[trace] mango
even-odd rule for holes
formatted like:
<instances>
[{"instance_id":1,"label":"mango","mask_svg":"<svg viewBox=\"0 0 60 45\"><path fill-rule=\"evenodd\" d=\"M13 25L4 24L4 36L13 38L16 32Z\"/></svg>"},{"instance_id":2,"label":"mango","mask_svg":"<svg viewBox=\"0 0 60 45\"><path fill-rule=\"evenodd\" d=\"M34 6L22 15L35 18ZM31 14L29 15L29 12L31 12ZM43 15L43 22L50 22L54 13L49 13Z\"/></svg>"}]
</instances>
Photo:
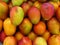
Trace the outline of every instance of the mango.
<instances>
[{"instance_id":1,"label":"mango","mask_svg":"<svg viewBox=\"0 0 60 45\"><path fill-rule=\"evenodd\" d=\"M37 8L33 6L34 7L31 7L28 11L28 16L30 20L33 24L37 24L40 20L40 16L41 18L39 9L37 9Z\"/></svg>"},{"instance_id":2,"label":"mango","mask_svg":"<svg viewBox=\"0 0 60 45\"><path fill-rule=\"evenodd\" d=\"M10 18L12 23L16 26L18 26L20 23L21 25L21 23L23 20L24 16L24 12L22 8L18 6L13 7L10 11Z\"/></svg>"},{"instance_id":3,"label":"mango","mask_svg":"<svg viewBox=\"0 0 60 45\"><path fill-rule=\"evenodd\" d=\"M48 29L50 33L56 35L54 34L59 34L60 32L59 27L60 27L59 23L56 18L53 18L49 20L47 24L48 28Z\"/></svg>"},{"instance_id":4,"label":"mango","mask_svg":"<svg viewBox=\"0 0 60 45\"><path fill-rule=\"evenodd\" d=\"M5 34L7 35L11 35L10 36L15 34L16 30L16 26L14 26L11 22L10 18L6 18L8 19L4 20L3 26Z\"/></svg>"},{"instance_id":5,"label":"mango","mask_svg":"<svg viewBox=\"0 0 60 45\"><path fill-rule=\"evenodd\" d=\"M28 35L30 32L32 28L32 24L28 18L24 18L23 22L19 25L20 32L25 35Z\"/></svg>"}]
</instances>

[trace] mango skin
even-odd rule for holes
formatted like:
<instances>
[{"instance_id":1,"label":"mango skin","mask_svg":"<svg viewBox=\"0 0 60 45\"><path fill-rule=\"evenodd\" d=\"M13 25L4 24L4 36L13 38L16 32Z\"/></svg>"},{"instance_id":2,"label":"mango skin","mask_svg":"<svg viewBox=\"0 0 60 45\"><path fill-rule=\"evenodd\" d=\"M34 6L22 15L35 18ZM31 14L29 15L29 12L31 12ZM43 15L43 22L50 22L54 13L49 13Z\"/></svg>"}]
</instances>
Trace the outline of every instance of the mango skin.
<instances>
[{"instance_id":1,"label":"mango skin","mask_svg":"<svg viewBox=\"0 0 60 45\"><path fill-rule=\"evenodd\" d=\"M54 10L55 12L54 7L52 4L48 3L43 3L41 6L41 13L44 20L48 20L51 19L54 14Z\"/></svg>"},{"instance_id":2,"label":"mango skin","mask_svg":"<svg viewBox=\"0 0 60 45\"><path fill-rule=\"evenodd\" d=\"M50 0L53 2L59 3L59 0Z\"/></svg>"},{"instance_id":3,"label":"mango skin","mask_svg":"<svg viewBox=\"0 0 60 45\"><path fill-rule=\"evenodd\" d=\"M0 18L0 33L2 30L3 26L3 22Z\"/></svg>"},{"instance_id":4,"label":"mango skin","mask_svg":"<svg viewBox=\"0 0 60 45\"><path fill-rule=\"evenodd\" d=\"M30 32L32 28L32 24L29 20L28 18L25 18L21 24L19 26L20 32L25 35L28 35Z\"/></svg>"},{"instance_id":5,"label":"mango skin","mask_svg":"<svg viewBox=\"0 0 60 45\"><path fill-rule=\"evenodd\" d=\"M30 20L33 24L37 24L40 20L40 16L41 18L39 9L37 9L37 8L33 6L34 7L31 7L28 11L28 16Z\"/></svg>"},{"instance_id":6,"label":"mango skin","mask_svg":"<svg viewBox=\"0 0 60 45\"><path fill-rule=\"evenodd\" d=\"M60 8L59 6L56 12L56 16L59 21L60 21Z\"/></svg>"},{"instance_id":7,"label":"mango skin","mask_svg":"<svg viewBox=\"0 0 60 45\"><path fill-rule=\"evenodd\" d=\"M32 6L33 6L33 2L32 1L28 1L28 4Z\"/></svg>"},{"instance_id":8,"label":"mango skin","mask_svg":"<svg viewBox=\"0 0 60 45\"><path fill-rule=\"evenodd\" d=\"M18 41L22 39L23 37L22 33L18 32L15 34L16 41L17 40Z\"/></svg>"},{"instance_id":9,"label":"mango skin","mask_svg":"<svg viewBox=\"0 0 60 45\"><path fill-rule=\"evenodd\" d=\"M51 36L48 40L48 45L60 45L60 35L55 35Z\"/></svg>"},{"instance_id":10,"label":"mango skin","mask_svg":"<svg viewBox=\"0 0 60 45\"><path fill-rule=\"evenodd\" d=\"M33 5L34 6L40 10L41 4L39 1L35 1Z\"/></svg>"},{"instance_id":11,"label":"mango skin","mask_svg":"<svg viewBox=\"0 0 60 45\"><path fill-rule=\"evenodd\" d=\"M16 30L16 26L14 26L11 22L10 18L8 18L4 21L3 25L4 31L6 35L10 36L15 34Z\"/></svg>"},{"instance_id":12,"label":"mango skin","mask_svg":"<svg viewBox=\"0 0 60 45\"><path fill-rule=\"evenodd\" d=\"M56 11L59 6L59 4L55 2L50 1L49 3L53 5L55 10Z\"/></svg>"},{"instance_id":13,"label":"mango skin","mask_svg":"<svg viewBox=\"0 0 60 45\"><path fill-rule=\"evenodd\" d=\"M45 31L45 33L41 36L45 39L48 40L49 39L51 35L49 31Z\"/></svg>"},{"instance_id":14,"label":"mango skin","mask_svg":"<svg viewBox=\"0 0 60 45\"><path fill-rule=\"evenodd\" d=\"M27 13L29 9L31 6L31 5L27 3L23 3L22 5L23 11L24 9L25 16L27 16Z\"/></svg>"},{"instance_id":15,"label":"mango skin","mask_svg":"<svg viewBox=\"0 0 60 45\"><path fill-rule=\"evenodd\" d=\"M34 25L33 30L34 28L34 32L38 35L43 35L44 34L46 30L46 26L44 22L42 21L41 20L38 24Z\"/></svg>"},{"instance_id":16,"label":"mango skin","mask_svg":"<svg viewBox=\"0 0 60 45\"><path fill-rule=\"evenodd\" d=\"M0 41L3 42L6 37L6 35L3 30L1 33L0 31Z\"/></svg>"},{"instance_id":17,"label":"mango skin","mask_svg":"<svg viewBox=\"0 0 60 45\"><path fill-rule=\"evenodd\" d=\"M0 0L7 3L10 1L8 0Z\"/></svg>"},{"instance_id":18,"label":"mango skin","mask_svg":"<svg viewBox=\"0 0 60 45\"><path fill-rule=\"evenodd\" d=\"M13 5L14 6L19 6L25 1L23 0L13 0L11 1Z\"/></svg>"},{"instance_id":19,"label":"mango skin","mask_svg":"<svg viewBox=\"0 0 60 45\"><path fill-rule=\"evenodd\" d=\"M42 37L38 37L34 40L33 45L47 45L47 44L46 40Z\"/></svg>"},{"instance_id":20,"label":"mango skin","mask_svg":"<svg viewBox=\"0 0 60 45\"><path fill-rule=\"evenodd\" d=\"M21 23L23 20L24 16L24 12L22 8L18 6L16 6L12 8L10 12L10 18L12 23L16 26L18 26L20 23L21 25Z\"/></svg>"},{"instance_id":21,"label":"mango skin","mask_svg":"<svg viewBox=\"0 0 60 45\"><path fill-rule=\"evenodd\" d=\"M23 37L22 39L18 41L18 45L32 45L32 41L27 37Z\"/></svg>"},{"instance_id":22,"label":"mango skin","mask_svg":"<svg viewBox=\"0 0 60 45\"><path fill-rule=\"evenodd\" d=\"M29 39L31 39L33 42L37 36L34 32L30 32L28 35Z\"/></svg>"},{"instance_id":23,"label":"mango skin","mask_svg":"<svg viewBox=\"0 0 60 45\"><path fill-rule=\"evenodd\" d=\"M53 18L49 20L47 24L49 32L52 34L59 34L60 33L59 26L60 28L59 23L56 18Z\"/></svg>"},{"instance_id":24,"label":"mango skin","mask_svg":"<svg viewBox=\"0 0 60 45\"><path fill-rule=\"evenodd\" d=\"M8 12L8 5L4 2L1 1L0 4L0 19L4 19L2 20L6 19Z\"/></svg>"},{"instance_id":25,"label":"mango skin","mask_svg":"<svg viewBox=\"0 0 60 45\"><path fill-rule=\"evenodd\" d=\"M4 41L3 40L3 45L17 45L16 40L13 36L10 36L6 37Z\"/></svg>"}]
</instances>

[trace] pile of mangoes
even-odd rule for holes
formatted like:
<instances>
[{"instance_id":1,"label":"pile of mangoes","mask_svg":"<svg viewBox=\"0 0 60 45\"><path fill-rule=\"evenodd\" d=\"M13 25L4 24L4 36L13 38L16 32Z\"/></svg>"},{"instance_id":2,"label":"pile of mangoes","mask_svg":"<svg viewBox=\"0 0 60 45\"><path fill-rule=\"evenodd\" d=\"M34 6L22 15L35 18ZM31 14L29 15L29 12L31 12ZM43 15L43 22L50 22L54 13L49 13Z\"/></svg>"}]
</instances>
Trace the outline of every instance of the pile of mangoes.
<instances>
[{"instance_id":1,"label":"pile of mangoes","mask_svg":"<svg viewBox=\"0 0 60 45\"><path fill-rule=\"evenodd\" d=\"M0 45L60 45L60 1L58 0L0 0Z\"/></svg>"}]
</instances>

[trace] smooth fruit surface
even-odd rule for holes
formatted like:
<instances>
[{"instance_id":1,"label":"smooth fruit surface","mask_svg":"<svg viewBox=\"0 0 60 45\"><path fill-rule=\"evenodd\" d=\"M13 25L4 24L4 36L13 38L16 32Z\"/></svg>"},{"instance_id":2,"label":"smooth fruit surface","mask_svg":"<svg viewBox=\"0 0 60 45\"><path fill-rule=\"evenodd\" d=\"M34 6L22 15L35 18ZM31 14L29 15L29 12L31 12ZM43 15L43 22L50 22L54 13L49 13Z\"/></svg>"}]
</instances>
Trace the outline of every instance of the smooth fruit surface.
<instances>
[{"instance_id":1,"label":"smooth fruit surface","mask_svg":"<svg viewBox=\"0 0 60 45\"><path fill-rule=\"evenodd\" d=\"M23 37L18 43L18 45L32 45L32 41L27 37Z\"/></svg>"},{"instance_id":2,"label":"smooth fruit surface","mask_svg":"<svg viewBox=\"0 0 60 45\"><path fill-rule=\"evenodd\" d=\"M28 35L30 32L32 28L32 24L29 20L28 18L25 18L21 24L20 23L19 28L22 34L23 33L24 35Z\"/></svg>"},{"instance_id":3,"label":"smooth fruit surface","mask_svg":"<svg viewBox=\"0 0 60 45\"><path fill-rule=\"evenodd\" d=\"M53 5L55 10L57 10L57 9L59 6L60 5L55 2L50 1L49 3Z\"/></svg>"},{"instance_id":4,"label":"smooth fruit surface","mask_svg":"<svg viewBox=\"0 0 60 45\"><path fill-rule=\"evenodd\" d=\"M10 36L6 37L3 43L3 45L16 45L16 41L14 37L11 36L9 37Z\"/></svg>"},{"instance_id":5,"label":"smooth fruit surface","mask_svg":"<svg viewBox=\"0 0 60 45\"><path fill-rule=\"evenodd\" d=\"M48 3L43 3L41 7L41 12L42 16L44 19L45 20L49 20L51 17L52 19L52 17L54 14L54 6L52 4Z\"/></svg>"},{"instance_id":6,"label":"smooth fruit surface","mask_svg":"<svg viewBox=\"0 0 60 45\"><path fill-rule=\"evenodd\" d=\"M27 15L27 13L30 7L30 4L26 3L24 3L23 2L22 7L24 11L25 15Z\"/></svg>"},{"instance_id":7,"label":"smooth fruit surface","mask_svg":"<svg viewBox=\"0 0 60 45\"><path fill-rule=\"evenodd\" d=\"M0 41L3 42L6 37L6 35L3 30L0 34Z\"/></svg>"},{"instance_id":8,"label":"smooth fruit surface","mask_svg":"<svg viewBox=\"0 0 60 45\"><path fill-rule=\"evenodd\" d=\"M60 21L60 8L59 6L56 12L57 19Z\"/></svg>"},{"instance_id":9,"label":"smooth fruit surface","mask_svg":"<svg viewBox=\"0 0 60 45\"><path fill-rule=\"evenodd\" d=\"M1 19L0 21L0 32L1 32L3 25L3 21Z\"/></svg>"},{"instance_id":10,"label":"smooth fruit surface","mask_svg":"<svg viewBox=\"0 0 60 45\"><path fill-rule=\"evenodd\" d=\"M5 31L6 35L13 35L16 31L16 26L14 26L11 22L10 18L7 18L4 22L3 24L4 28L4 33Z\"/></svg>"},{"instance_id":11,"label":"smooth fruit surface","mask_svg":"<svg viewBox=\"0 0 60 45\"><path fill-rule=\"evenodd\" d=\"M24 17L24 12L22 8L18 6L16 6L12 8L10 12L10 18L13 24L16 26L20 24L21 24L22 21Z\"/></svg>"},{"instance_id":12,"label":"smooth fruit surface","mask_svg":"<svg viewBox=\"0 0 60 45\"><path fill-rule=\"evenodd\" d=\"M59 27L59 23L56 18L52 18L52 19L48 21L48 24L47 22L49 32L53 34L59 34L60 32Z\"/></svg>"},{"instance_id":13,"label":"smooth fruit surface","mask_svg":"<svg viewBox=\"0 0 60 45\"><path fill-rule=\"evenodd\" d=\"M5 19L7 17L8 11L8 5L4 2L1 1L0 4L0 19Z\"/></svg>"},{"instance_id":14,"label":"smooth fruit surface","mask_svg":"<svg viewBox=\"0 0 60 45\"><path fill-rule=\"evenodd\" d=\"M30 20L33 24L37 24L40 20L40 11L35 7L31 7L28 12L28 16Z\"/></svg>"},{"instance_id":15,"label":"smooth fruit surface","mask_svg":"<svg viewBox=\"0 0 60 45\"><path fill-rule=\"evenodd\" d=\"M19 6L25 1L23 0L12 0L13 7L14 6Z\"/></svg>"},{"instance_id":16,"label":"smooth fruit surface","mask_svg":"<svg viewBox=\"0 0 60 45\"><path fill-rule=\"evenodd\" d=\"M8 0L0 0L7 3L10 1Z\"/></svg>"},{"instance_id":17,"label":"smooth fruit surface","mask_svg":"<svg viewBox=\"0 0 60 45\"><path fill-rule=\"evenodd\" d=\"M33 45L47 45L47 43L45 39L41 37L38 37L34 40Z\"/></svg>"},{"instance_id":18,"label":"smooth fruit surface","mask_svg":"<svg viewBox=\"0 0 60 45\"><path fill-rule=\"evenodd\" d=\"M34 41L37 36L34 32L30 32L32 33L29 33L28 37L33 41Z\"/></svg>"},{"instance_id":19,"label":"smooth fruit surface","mask_svg":"<svg viewBox=\"0 0 60 45\"><path fill-rule=\"evenodd\" d=\"M50 1L58 3L60 1L58 0L52 0Z\"/></svg>"},{"instance_id":20,"label":"smooth fruit surface","mask_svg":"<svg viewBox=\"0 0 60 45\"><path fill-rule=\"evenodd\" d=\"M42 4L38 1L35 1L33 5L34 6L39 9L40 9L41 5Z\"/></svg>"},{"instance_id":21,"label":"smooth fruit surface","mask_svg":"<svg viewBox=\"0 0 60 45\"><path fill-rule=\"evenodd\" d=\"M54 45L52 44L56 45L60 45L60 35L54 35L50 37L48 41L48 45Z\"/></svg>"},{"instance_id":22,"label":"smooth fruit surface","mask_svg":"<svg viewBox=\"0 0 60 45\"><path fill-rule=\"evenodd\" d=\"M49 39L51 35L49 31L45 31L45 33L41 36L45 39L48 40Z\"/></svg>"},{"instance_id":23,"label":"smooth fruit surface","mask_svg":"<svg viewBox=\"0 0 60 45\"><path fill-rule=\"evenodd\" d=\"M41 35L46 31L46 27L45 23L41 21L42 22L37 23L39 24L34 25L34 31L37 35Z\"/></svg>"},{"instance_id":24,"label":"smooth fruit surface","mask_svg":"<svg viewBox=\"0 0 60 45\"><path fill-rule=\"evenodd\" d=\"M22 39L23 37L23 35L19 32L18 31L15 35L15 37L18 41Z\"/></svg>"}]
</instances>

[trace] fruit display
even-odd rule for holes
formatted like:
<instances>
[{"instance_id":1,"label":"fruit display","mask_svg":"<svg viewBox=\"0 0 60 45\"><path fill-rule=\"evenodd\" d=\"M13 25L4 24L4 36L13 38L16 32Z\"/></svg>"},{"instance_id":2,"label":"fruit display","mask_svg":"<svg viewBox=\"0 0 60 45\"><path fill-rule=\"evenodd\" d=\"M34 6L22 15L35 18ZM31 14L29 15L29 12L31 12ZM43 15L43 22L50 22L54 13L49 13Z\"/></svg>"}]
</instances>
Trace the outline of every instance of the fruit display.
<instances>
[{"instance_id":1,"label":"fruit display","mask_svg":"<svg viewBox=\"0 0 60 45\"><path fill-rule=\"evenodd\" d=\"M0 45L60 45L60 0L0 0Z\"/></svg>"}]
</instances>

